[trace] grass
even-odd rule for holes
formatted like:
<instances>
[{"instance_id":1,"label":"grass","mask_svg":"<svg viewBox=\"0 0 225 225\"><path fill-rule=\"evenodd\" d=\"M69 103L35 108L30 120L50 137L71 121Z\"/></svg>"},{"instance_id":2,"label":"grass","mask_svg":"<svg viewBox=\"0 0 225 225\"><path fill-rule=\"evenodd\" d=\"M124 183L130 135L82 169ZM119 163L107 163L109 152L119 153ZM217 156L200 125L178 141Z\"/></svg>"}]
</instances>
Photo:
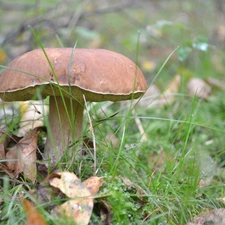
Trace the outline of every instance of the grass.
<instances>
[{"instance_id":1,"label":"grass","mask_svg":"<svg viewBox=\"0 0 225 225\"><path fill-rule=\"evenodd\" d=\"M225 195L224 180L224 160L225 156L224 139L224 115L225 103L223 90L212 87L212 93L206 101L193 96L188 95L186 86L188 81L191 77L215 77L223 81L224 68L223 63L225 54L217 47L209 43L207 30L201 31L202 36L197 34L194 27L190 28L180 23L175 23L169 26L167 25L160 27L161 37L152 40L148 33L141 30L141 37L148 39L139 43L139 57L140 65L145 73L147 78L159 87L161 91L166 91L168 83L175 74L180 74L182 78L180 89L175 96L175 101L171 104L153 107L136 107L134 115L130 110L129 104L115 103L106 108L104 103L91 104L89 112L94 128L97 151L97 175L103 177L104 183L100 190L96 202L103 200L109 205L112 216L112 224L142 224L165 225L185 224L198 214L209 209L224 208L224 203L218 199ZM28 190L37 188L22 180L18 183L11 182L6 175L0 173L0 224L24 224L25 218L25 212L19 200L20 196L30 196ZM138 57L135 55L137 43L136 34L137 30L132 27L125 38L120 32L121 43L116 39L104 44L105 47L118 49L122 52L130 54L134 61ZM74 172L83 180L93 175L93 157L91 149L88 154L78 159L76 166L69 169ZM169 48L169 53L158 58L155 70L149 71L142 65L145 60L150 60L148 51L152 49L148 45L155 45L158 49ZM113 36L110 32L118 32L131 24L121 16L116 19L109 32L105 29L101 35L107 40ZM38 205L37 207L50 224L62 224L61 220L50 215L43 205ZM140 142L142 136L135 122L135 118L139 118L148 138L146 142ZM99 224L101 219L99 215L100 209L96 206L92 214L90 224ZM84 133L92 140L87 114L85 114L85 126ZM16 133L14 124L19 124L19 117L14 116L13 124L9 121L7 125L12 132ZM106 21L102 26L106 29L115 16L111 14L105 16ZM135 19L142 17L148 20L147 14L140 15L140 9L134 12ZM199 43L206 43L208 47L206 51L198 49ZM174 55L166 62L168 56L178 45L180 46ZM84 39L80 38L79 47L86 47ZM156 24L160 19L158 14L154 19ZM115 145L109 139L110 135L114 138ZM2 119L0 124L6 124L6 120ZM186 7L190 10L192 3ZM203 30L202 23L198 21ZM166 64L162 67L165 60Z\"/></svg>"},{"instance_id":2,"label":"grass","mask_svg":"<svg viewBox=\"0 0 225 225\"><path fill-rule=\"evenodd\" d=\"M208 208L214 208L223 207L223 203L217 200L224 195L224 177L222 172L224 149L222 144L224 135L223 126L223 111L225 103L223 99L223 93L219 91L216 97L212 96L207 102L187 95L178 95L174 104L150 108L136 107L136 114L132 115L128 107L122 106L118 103L114 103L102 113L97 113L105 105L101 103L92 106L90 112L95 129L97 148L97 162L98 176L103 176L105 182L100 191L99 196L107 196L100 198L109 204L113 217L112 224L185 224L196 215ZM10 183L8 177L1 175L1 224L23 224L25 217L23 207L18 200L19 196L27 196L27 190L33 187L26 183L22 184ZM92 165L93 159L90 154L79 160L79 164L72 170L83 180L92 175ZM146 142L140 143L141 136L134 121L136 117L140 118L148 139ZM113 133L117 139L118 146L115 150L106 136ZM91 224L98 224L100 219L96 210L92 214ZM199 187L199 181L213 177L209 185ZM60 224L45 211L45 215L49 220L51 224ZM87 124L86 129L88 137L92 138ZM120 112L109 119L103 120L116 112ZM214 141L211 145L206 143L210 140ZM221 173L217 173L215 169L221 169ZM88 124L87 114L85 123Z\"/></svg>"}]
</instances>

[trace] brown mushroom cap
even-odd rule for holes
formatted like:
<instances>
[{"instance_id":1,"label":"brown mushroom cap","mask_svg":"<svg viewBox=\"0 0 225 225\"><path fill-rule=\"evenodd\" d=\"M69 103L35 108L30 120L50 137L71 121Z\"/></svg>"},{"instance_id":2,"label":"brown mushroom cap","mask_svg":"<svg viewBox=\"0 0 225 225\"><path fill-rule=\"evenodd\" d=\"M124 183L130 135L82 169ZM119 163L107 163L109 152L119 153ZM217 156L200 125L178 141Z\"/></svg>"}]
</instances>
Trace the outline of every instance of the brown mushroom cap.
<instances>
[{"instance_id":1,"label":"brown mushroom cap","mask_svg":"<svg viewBox=\"0 0 225 225\"><path fill-rule=\"evenodd\" d=\"M100 49L83 49L61 48L46 48L45 51L49 59L48 61L42 49L37 49L24 54L13 60L3 72L0 77L0 98L5 101L23 101L32 99L35 96L37 87L41 87L41 93L43 98L54 95L54 96L61 96L59 86L63 88L64 96L74 96L78 101L83 99L83 93L88 101L117 101L140 97L144 93L147 88L146 80L138 67L129 59L121 54L106 50Z\"/></svg>"}]
</instances>

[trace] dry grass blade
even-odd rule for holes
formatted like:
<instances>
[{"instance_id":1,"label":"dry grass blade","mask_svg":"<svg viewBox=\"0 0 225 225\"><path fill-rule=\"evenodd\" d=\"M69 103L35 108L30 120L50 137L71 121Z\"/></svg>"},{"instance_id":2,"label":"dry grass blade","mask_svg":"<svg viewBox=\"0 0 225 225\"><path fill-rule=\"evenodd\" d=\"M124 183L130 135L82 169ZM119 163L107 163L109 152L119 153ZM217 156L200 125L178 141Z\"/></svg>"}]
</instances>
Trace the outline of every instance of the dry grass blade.
<instances>
[{"instance_id":1,"label":"dry grass blade","mask_svg":"<svg viewBox=\"0 0 225 225\"><path fill-rule=\"evenodd\" d=\"M90 130L92 134L93 139L93 143L94 157L94 175L96 175L97 171L97 162L96 149L96 145L95 138L94 129L93 127L91 118L89 113L87 109L87 113L90 125ZM86 99L84 95L83 96L84 100L86 109L88 108L87 105Z\"/></svg>"}]
</instances>

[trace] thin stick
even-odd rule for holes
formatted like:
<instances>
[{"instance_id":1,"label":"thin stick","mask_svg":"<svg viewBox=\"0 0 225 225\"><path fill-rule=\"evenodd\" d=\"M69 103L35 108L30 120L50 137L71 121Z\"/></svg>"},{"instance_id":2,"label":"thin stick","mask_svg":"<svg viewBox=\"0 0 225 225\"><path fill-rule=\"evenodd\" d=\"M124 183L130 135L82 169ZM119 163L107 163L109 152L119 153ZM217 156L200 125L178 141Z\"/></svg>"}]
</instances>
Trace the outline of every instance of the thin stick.
<instances>
[{"instance_id":1,"label":"thin stick","mask_svg":"<svg viewBox=\"0 0 225 225\"><path fill-rule=\"evenodd\" d=\"M135 122L141 135L141 139L140 142L145 142L149 139L148 138L144 129L142 125L141 121L139 117L135 117ZM135 115L135 111L133 108L132 113L133 117Z\"/></svg>"},{"instance_id":2,"label":"thin stick","mask_svg":"<svg viewBox=\"0 0 225 225\"><path fill-rule=\"evenodd\" d=\"M93 142L94 159L94 176L95 176L97 172L97 168L96 170L97 167L96 165L97 165L96 148L96 144L95 139L94 129L92 123L92 122L88 109L86 99L84 95L83 96L83 97L87 113L90 125L90 126L89 128L92 134Z\"/></svg>"}]
</instances>

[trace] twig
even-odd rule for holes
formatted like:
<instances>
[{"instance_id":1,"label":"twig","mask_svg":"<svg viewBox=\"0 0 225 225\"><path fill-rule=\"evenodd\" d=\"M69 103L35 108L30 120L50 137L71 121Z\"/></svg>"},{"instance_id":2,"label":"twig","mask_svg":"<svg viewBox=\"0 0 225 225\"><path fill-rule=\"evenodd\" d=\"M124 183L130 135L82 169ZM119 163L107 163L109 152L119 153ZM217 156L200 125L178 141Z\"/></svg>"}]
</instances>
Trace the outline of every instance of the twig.
<instances>
[{"instance_id":1,"label":"twig","mask_svg":"<svg viewBox=\"0 0 225 225\"><path fill-rule=\"evenodd\" d=\"M144 217L146 218L143 218L142 222L146 222L149 218L150 217L155 213L161 210L159 209L161 208L157 208L151 212L146 216Z\"/></svg>"},{"instance_id":2,"label":"twig","mask_svg":"<svg viewBox=\"0 0 225 225\"><path fill-rule=\"evenodd\" d=\"M93 127L91 118L88 110L87 111L87 113L90 125L90 128L89 128L92 134L93 141L93 145L94 159L94 176L95 176L97 172L96 173L97 169L95 168L97 168L96 164L97 165L96 148L96 144L95 139L94 129ZM84 94L83 97L86 109L87 109L88 109L87 104L86 99Z\"/></svg>"},{"instance_id":3,"label":"twig","mask_svg":"<svg viewBox=\"0 0 225 225\"><path fill-rule=\"evenodd\" d=\"M141 135L140 143L141 142L145 142L149 139L148 138L146 134L146 132L145 132L140 119L139 117L135 117L135 122ZM135 111L135 109L132 110L132 114L134 117Z\"/></svg>"}]
</instances>

